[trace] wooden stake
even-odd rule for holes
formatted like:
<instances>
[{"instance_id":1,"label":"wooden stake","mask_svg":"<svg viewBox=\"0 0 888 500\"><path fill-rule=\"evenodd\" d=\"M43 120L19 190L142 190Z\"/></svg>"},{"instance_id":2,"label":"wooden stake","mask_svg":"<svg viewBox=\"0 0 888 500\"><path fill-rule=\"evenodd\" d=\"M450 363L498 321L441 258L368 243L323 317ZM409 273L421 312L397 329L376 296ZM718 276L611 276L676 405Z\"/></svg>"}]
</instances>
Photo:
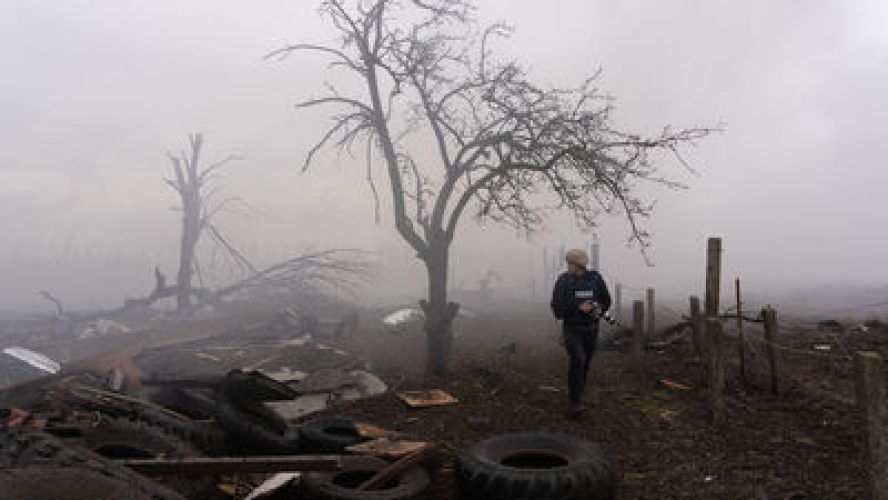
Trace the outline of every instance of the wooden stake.
<instances>
[{"instance_id":1,"label":"wooden stake","mask_svg":"<svg viewBox=\"0 0 888 500\"><path fill-rule=\"evenodd\" d=\"M725 404L723 394L725 381L724 372L724 361L722 340L724 335L721 321L717 318L707 318L705 324L709 362L708 363L708 399L712 425L721 426L725 421Z\"/></svg>"},{"instance_id":2,"label":"wooden stake","mask_svg":"<svg viewBox=\"0 0 888 500\"><path fill-rule=\"evenodd\" d=\"M739 347L739 365L740 377L743 384L746 385L747 381L746 377L745 360L745 345L743 329L743 321L741 295L740 282L739 278L735 278L736 304L736 313Z\"/></svg>"},{"instance_id":3,"label":"wooden stake","mask_svg":"<svg viewBox=\"0 0 888 500\"><path fill-rule=\"evenodd\" d=\"M553 283L551 279L550 270L550 264L548 254L548 248L543 247L543 281L544 287L548 285L552 285Z\"/></svg>"},{"instance_id":4,"label":"wooden stake","mask_svg":"<svg viewBox=\"0 0 888 500\"><path fill-rule=\"evenodd\" d=\"M591 246L591 269L596 271L600 271L600 246L597 233L595 233L593 237L593 242Z\"/></svg>"},{"instance_id":5,"label":"wooden stake","mask_svg":"<svg viewBox=\"0 0 888 500\"><path fill-rule=\"evenodd\" d=\"M622 323L622 286L620 283L616 283L615 287L614 300L614 316L618 323Z\"/></svg>"},{"instance_id":6,"label":"wooden stake","mask_svg":"<svg viewBox=\"0 0 888 500\"><path fill-rule=\"evenodd\" d=\"M705 343L703 333L702 315L701 314L699 297L695 296L691 296L689 300L690 304L690 319L692 331L692 337L694 349L696 354L701 360L704 359L705 347Z\"/></svg>"},{"instance_id":7,"label":"wooden stake","mask_svg":"<svg viewBox=\"0 0 888 500\"><path fill-rule=\"evenodd\" d=\"M885 402L886 394L884 376L883 359L877 352L856 352L854 358L857 399L857 406L862 418L862 453L867 471L870 498L877 500L888 499L888 455L884 436Z\"/></svg>"},{"instance_id":8,"label":"wooden stake","mask_svg":"<svg viewBox=\"0 0 888 500\"><path fill-rule=\"evenodd\" d=\"M771 391L774 395L778 393L778 364L775 345L777 333L776 311L768 307L762 310L762 317L764 321L764 328L767 354L769 366Z\"/></svg>"},{"instance_id":9,"label":"wooden stake","mask_svg":"<svg viewBox=\"0 0 888 500\"><path fill-rule=\"evenodd\" d=\"M651 340L656 339L655 324L655 292L653 288L648 288L646 292L647 306L647 338Z\"/></svg>"},{"instance_id":10,"label":"wooden stake","mask_svg":"<svg viewBox=\"0 0 888 500\"><path fill-rule=\"evenodd\" d=\"M706 272L706 284L704 310L706 318L718 317L721 264L721 238L708 238Z\"/></svg>"},{"instance_id":11,"label":"wooden stake","mask_svg":"<svg viewBox=\"0 0 888 500\"><path fill-rule=\"evenodd\" d=\"M640 356L643 347L644 339L644 321L645 305L643 301L633 301L633 353L636 357Z\"/></svg>"}]
</instances>

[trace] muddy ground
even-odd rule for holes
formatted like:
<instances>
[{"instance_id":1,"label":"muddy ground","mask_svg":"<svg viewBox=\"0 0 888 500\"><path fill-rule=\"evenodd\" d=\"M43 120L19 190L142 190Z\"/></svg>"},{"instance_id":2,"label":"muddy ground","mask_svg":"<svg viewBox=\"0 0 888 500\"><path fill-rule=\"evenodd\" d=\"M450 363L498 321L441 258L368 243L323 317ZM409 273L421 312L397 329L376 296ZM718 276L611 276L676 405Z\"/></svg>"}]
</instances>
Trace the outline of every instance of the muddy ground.
<instances>
[{"instance_id":1,"label":"muddy ground","mask_svg":"<svg viewBox=\"0 0 888 500\"><path fill-rule=\"evenodd\" d=\"M368 366L396 389L443 388L460 399L458 405L424 410L409 409L391 393L327 411L442 442L451 453L474 441L495 434L523 431L567 432L600 443L610 452L622 479L618 498L798 498L821 499L865 498L862 468L858 458L858 441L851 394L825 399L787 384L776 397L759 385L742 386L736 376L736 360L729 366L727 424L719 429L709 426L702 368L689 343L680 343L664 351L645 353L640 363L634 363L630 355L612 351L600 352L593 363L586 399L591 409L581 422L566 419L566 357L558 340L558 326L543 315L511 315L460 321L449 378L433 378L423 375L424 340L418 327L393 334L371 324L342 338L323 340L324 349L296 350L265 362L263 368L274 369L284 366L308 371L329 366ZM184 368L205 373L215 365L262 364L267 352L237 349L227 358L225 349L214 351L222 361L197 360L193 350L145 351L139 359L154 372L174 373ZM427 499L455 499L449 462L437 472ZM658 383L662 377L688 385L690 390L669 389ZM335 353L337 347L351 356Z\"/></svg>"},{"instance_id":2,"label":"muddy ground","mask_svg":"<svg viewBox=\"0 0 888 500\"><path fill-rule=\"evenodd\" d=\"M852 403L853 393L827 399L787 384L776 397L754 384L744 387L736 377L736 362L729 367L727 424L717 429L708 424L702 368L689 343L680 343L660 352L646 352L638 363L628 354L613 351L599 352L593 363L586 397L590 410L581 422L566 419L566 357L558 341L558 326L544 315L513 314L460 320L448 378L426 377L423 372L424 340L418 326L398 332L387 331L372 322L339 338L327 338L303 348L265 347L254 339L247 346L239 336L261 336L262 328L225 328L226 321L209 326L196 323L175 335L191 337L190 343L176 344L176 338L155 333L152 342L135 342L142 351L134 357L148 373L164 376L201 376L246 366L275 370L282 367L308 371L326 367L369 367L395 389L443 388L460 399L457 405L419 410L408 408L391 393L331 409L327 413L344 415L370 423L441 442L451 455L467 444L493 434L523 431L566 432L600 443L608 450L620 474L619 498L798 498L821 499L865 498L862 466L858 459L857 423ZM449 461L445 461L425 499L455 499ZM665 378L687 385L689 390L670 389L657 382ZM225 331L224 335L207 338L213 330ZM850 383L834 385L849 391ZM887 339L873 336L876 345ZM255 317L249 323L262 324Z\"/></svg>"},{"instance_id":3,"label":"muddy ground","mask_svg":"<svg viewBox=\"0 0 888 500\"><path fill-rule=\"evenodd\" d=\"M639 365L627 354L603 351L594 359L587 396L590 411L580 423L565 419L566 357L557 341L557 327L544 320L510 321L504 318L474 324L475 328L464 329L456 344L451 378L435 380L415 374L404 378L403 369L383 370L384 377L405 389L442 387L459 398L460 404L448 407L420 410L409 409L391 394L337 409L338 413L441 441L450 451L492 434L522 431L566 432L600 443L610 452L622 478L618 498L798 498L821 499L865 498L853 407L787 387L776 398L757 386L743 388L730 373L727 425L717 429L708 424L705 392L701 390L703 372L689 344L680 344L664 352L647 352ZM454 499L454 491L448 467L438 471L430 499ZM389 350L399 347L396 360L416 359L422 345L414 340L389 343ZM657 382L663 377L689 385L691 390L668 389Z\"/></svg>"}]
</instances>

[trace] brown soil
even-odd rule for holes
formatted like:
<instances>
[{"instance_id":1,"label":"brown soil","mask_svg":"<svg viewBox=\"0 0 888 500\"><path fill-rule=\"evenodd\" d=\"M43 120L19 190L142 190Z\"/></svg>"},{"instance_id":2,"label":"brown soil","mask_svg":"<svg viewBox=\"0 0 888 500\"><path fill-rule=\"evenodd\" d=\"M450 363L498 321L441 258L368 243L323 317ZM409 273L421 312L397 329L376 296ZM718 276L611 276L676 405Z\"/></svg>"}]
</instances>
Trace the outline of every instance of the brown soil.
<instances>
[{"instance_id":1,"label":"brown soil","mask_svg":"<svg viewBox=\"0 0 888 500\"><path fill-rule=\"evenodd\" d=\"M557 328L545 320L475 321L463 330L456 342L451 375L446 379L427 378L411 370L410 362L421 358L423 344L420 336L386 338L384 333L363 334L360 339L344 339L342 343L376 363L378 373L401 389L443 388L460 399L457 405L419 410L408 408L392 394L339 407L333 412L442 442L451 453L476 440L495 434L524 431L566 432L602 444L614 458L621 480L618 498L788 498L833 499L865 497L853 408L834 399L822 399L788 386L776 397L757 387L744 388L729 374L728 387L727 424L719 429L709 425L701 368L687 343L660 353L648 352L637 365L627 353L601 352L594 360L586 396L590 410L581 422L565 419L566 400L565 389L566 357L557 341ZM449 460L436 474L429 499L455 499ZM689 385L691 390L667 389L657 382L663 377Z\"/></svg>"}]
</instances>

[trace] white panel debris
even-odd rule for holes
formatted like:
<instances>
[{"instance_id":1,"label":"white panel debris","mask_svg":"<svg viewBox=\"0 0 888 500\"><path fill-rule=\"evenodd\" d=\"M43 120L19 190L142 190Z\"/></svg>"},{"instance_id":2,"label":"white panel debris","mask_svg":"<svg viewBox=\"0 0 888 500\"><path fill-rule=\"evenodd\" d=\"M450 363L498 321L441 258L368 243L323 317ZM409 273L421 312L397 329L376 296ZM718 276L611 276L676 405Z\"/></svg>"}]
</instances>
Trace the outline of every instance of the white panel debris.
<instances>
[{"instance_id":1,"label":"white panel debris","mask_svg":"<svg viewBox=\"0 0 888 500\"><path fill-rule=\"evenodd\" d=\"M422 318L424 315L421 310L414 308L403 308L388 315L383 318L383 323L390 326L395 326Z\"/></svg>"},{"instance_id":2,"label":"white panel debris","mask_svg":"<svg viewBox=\"0 0 888 500\"><path fill-rule=\"evenodd\" d=\"M51 374L58 373L61 369L61 364L54 360L40 353L23 348L17 347L3 348L3 353L20 360L30 365L35 368L39 369Z\"/></svg>"}]
</instances>

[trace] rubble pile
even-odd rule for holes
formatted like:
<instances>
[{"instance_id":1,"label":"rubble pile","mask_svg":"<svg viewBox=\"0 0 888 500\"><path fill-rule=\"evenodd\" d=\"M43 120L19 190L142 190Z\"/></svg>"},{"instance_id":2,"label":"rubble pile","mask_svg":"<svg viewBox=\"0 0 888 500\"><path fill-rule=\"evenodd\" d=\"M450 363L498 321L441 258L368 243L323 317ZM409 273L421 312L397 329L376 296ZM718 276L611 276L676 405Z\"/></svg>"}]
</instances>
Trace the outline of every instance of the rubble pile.
<instances>
[{"instance_id":1,"label":"rubble pile","mask_svg":"<svg viewBox=\"0 0 888 500\"><path fill-rule=\"evenodd\" d=\"M128 498L210 499L215 498L315 498L323 491L327 498L340 498L336 492L360 489L369 493L384 491L384 498L413 498L429 484L429 475L418 462L378 484L364 484L404 456L436 448L432 443L403 440L396 432L351 420L317 414L342 401L353 401L386 393L389 387L359 359L331 342L343 324L356 327L353 315L340 322L324 322L288 309L270 323L229 331L208 338L149 347L131 358L118 353L106 353L69 363L59 363L36 351L14 346L5 347L0 355L0 423L2 435L0 442L0 491L17 492L15 498L63 498L74 474L85 483L84 498L120 498L123 490ZM126 329L97 324L77 337L84 339L107 335L138 335ZM390 446L379 447L379 439L384 436ZM326 325L333 334L322 335ZM375 446L352 448L367 443Z\"/></svg>"},{"instance_id":2,"label":"rubble pile","mask_svg":"<svg viewBox=\"0 0 888 500\"><path fill-rule=\"evenodd\" d=\"M443 445L386 428L385 422L361 422L335 415L337 405L388 395L393 389L372 371L372 367L336 342L343 328L356 328L357 320L351 316L340 322L323 322L288 310L268 324L228 331L201 339L150 346L132 357L119 352L100 353L72 362L58 362L38 352L15 346L6 347L0 357L0 371L5 387L0 387L0 491L20 500L56 498L235 499L395 499L421 498L442 463ZM462 498L487 498L492 482L474 482L473 477L496 478L502 472L510 491L516 491L529 473L541 488L568 477L597 475L605 486L613 484L603 461L579 460L570 472L547 471L538 467L496 463L482 448L461 455L458 482ZM411 408L458 404L458 399L439 389L402 392L392 394ZM576 448L555 436L551 450L540 451L551 464L572 462ZM507 456L524 441L506 436L499 442ZM136 336L139 332L122 330L108 335ZM5 375L21 372L14 380ZM570 488L592 487L578 483ZM76 480L76 492L69 487Z\"/></svg>"}]
</instances>

